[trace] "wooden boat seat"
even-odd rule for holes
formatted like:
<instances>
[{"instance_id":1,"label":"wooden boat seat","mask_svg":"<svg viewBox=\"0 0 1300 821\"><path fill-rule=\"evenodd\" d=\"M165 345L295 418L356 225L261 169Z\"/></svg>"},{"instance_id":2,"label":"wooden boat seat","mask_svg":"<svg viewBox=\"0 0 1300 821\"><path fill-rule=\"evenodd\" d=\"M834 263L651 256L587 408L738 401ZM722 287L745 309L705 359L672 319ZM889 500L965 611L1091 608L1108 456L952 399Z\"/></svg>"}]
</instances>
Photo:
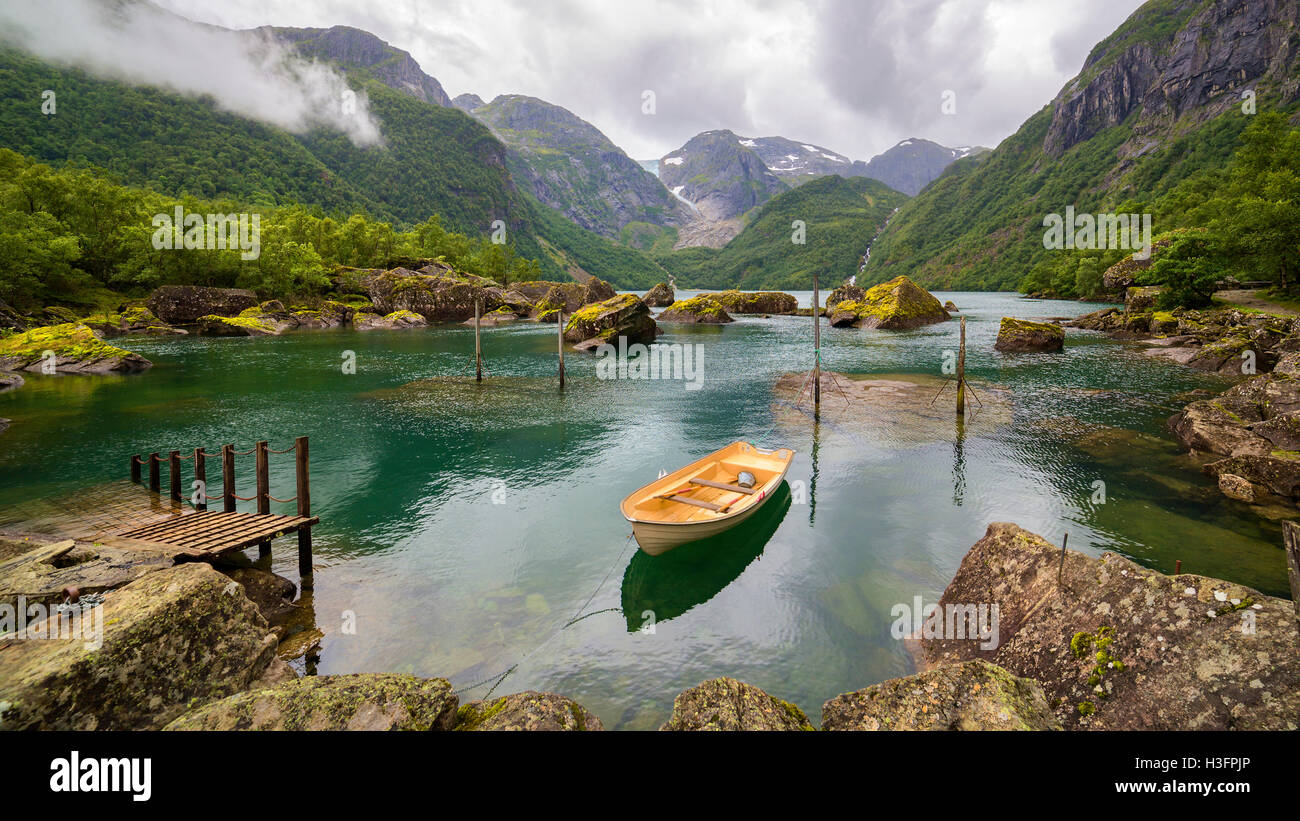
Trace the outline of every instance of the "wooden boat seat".
<instances>
[{"instance_id":1,"label":"wooden boat seat","mask_svg":"<svg viewBox=\"0 0 1300 821\"><path fill-rule=\"evenodd\" d=\"M665 497L660 497L668 501L695 506L716 512L725 512L731 505L723 506L708 502L700 501L688 498L679 498L675 496L669 496Z\"/></svg>"},{"instance_id":2,"label":"wooden boat seat","mask_svg":"<svg viewBox=\"0 0 1300 821\"><path fill-rule=\"evenodd\" d=\"M735 484L731 484L702 479L690 479L690 484L703 486L728 491L741 493L747 495L751 495L757 492L757 488L748 488Z\"/></svg>"}]
</instances>

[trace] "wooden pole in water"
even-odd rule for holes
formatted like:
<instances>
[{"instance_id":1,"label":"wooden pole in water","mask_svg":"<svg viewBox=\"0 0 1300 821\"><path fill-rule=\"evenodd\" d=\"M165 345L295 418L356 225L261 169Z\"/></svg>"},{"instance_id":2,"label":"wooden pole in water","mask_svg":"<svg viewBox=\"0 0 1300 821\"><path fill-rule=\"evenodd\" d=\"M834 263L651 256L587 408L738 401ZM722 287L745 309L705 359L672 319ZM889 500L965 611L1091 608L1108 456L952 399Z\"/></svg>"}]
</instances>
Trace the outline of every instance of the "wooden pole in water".
<instances>
[{"instance_id":1,"label":"wooden pole in water","mask_svg":"<svg viewBox=\"0 0 1300 821\"><path fill-rule=\"evenodd\" d=\"M1287 560L1289 581L1297 623L1300 624L1300 525L1293 521L1284 521L1283 526L1284 543Z\"/></svg>"},{"instance_id":2,"label":"wooden pole in water","mask_svg":"<svg viewBox=\"0 0 1300 821\"><path fill-rule=\"evenodd\" d=\"M141 458L138 454L131 457L130 472L131 481L136 484L140 484L142 480L141 469Z\"/></svg>"},{"instance_id":3,"label":"wooden pole in water","mask_svg":"<svg viewBox=\"0 0 1300 821\"><path fill-rule=\"evenodd\" d=\"M964 417L965 411L965 381L964 374L966 351L966 319L963 315L960 320L960 340L957 364L957 401L956 412L958 416Z\"/></svg>"},{"instance_id":4,"label":"wooden pole in water","mask_svg":"<svg viewBox=\"0 0 1300 821\"><path fill-rule=\"evenodd\" d=\"M158 452L150 453L149 460L149 488L152 493L160 493L160 477L159 473L160 467L160 458Z\"/></svg>"},{"instance_id":5,"label":"wooden pole in water","mask_svg":"<svg viewBox=\"0 0 1300 821\"><path fill-rule=\"evenodd\" d=\"M815 358L813 375L814 409L814 417L819 419L820 411L820 401L821 397L820 380L821 371L820 364L820 303L818 278L815 272L813 278L813 299L812 314L814 322L814 348Z\"/></svg>"},{"instance_id":6,"label":"wooden pole in water","mask_svg":"<svg viewBox=\"0 0 1300 821\"><path fill-rule=\"evenodd\" d=\"M174 450L169 452L168 462L169 470L169 494L171 499L176 502L180 501L182 497L181 484L180 457L179 451Z\"/></svg>"},{"instance_id":7,"label":"wooden pole in water","mask_svg":"<svg viewBox=\"0 0 1300 821\"><path fill-rule=\"evenodd\" d=\"M255 446L256 497L257 513L263 515L268 515L270 511L269 484L269 445L267 441L258 441ZM259 556L265 557L270 555L270 541L259 542Z\"/></svg>"},{"instance_id":8,"label":"wooden pole in water","mask_svg":"<svg viewBox=\"0 0 1300 821\"><path fill-rule=\"evenodd\" d=\"M233 445L227 444L222 446L221 454L222 462L223 490L223 512L236 512L235 459Z\"/></svg>"},{"instance_id":9,"label":"wooden pole in water","mask_svg":"<svg viewBox=\"0 0 1300 821\"><path fill-rule=\"evenodd\" d=\"M1064 534L1062 546L1060 561L1058 568L1058 586L1062 584L1063 580L1063 571L1066 554L1066 547L1068 543L1068 532Z\"/></svg>"},{"instance_id":10,"label":"wooden pole in water","mask_svg":"<svg viewBox=\"0 0 1300 821\"><path fill-rule=\"evenodd\" d=\"M309 447L308 436L295 439L295 468L297 484L296 495L299 517L307 517L311 516L309 465ZM311 527L302 527L298 532L298 550L300 581L302 587L309 590L312 586L312 544Z\"/></svg>"},{"instance_id":11,"label":"wooden pole in water","mask_svg":"<svg viewBox=\"0 0 1300 821\"><path fill-rule=\"evenodd\" d=\"M557 309L557 326L559 369L559 386L562 391L565 384L564 343L564 327L562 309Z\"/></svg>"},{"instance_id":12,"label":"wooden pole in water","mask_svg":"<svg viewBox=\"0 0 1300 821\"><path fill-rule=\"evenodd\" d=\"M201 511L207 511L206 454L203 448L199 447L194 449L194 479L199 485L198 491L199 495L198 501L195 505L196 510Z\"/></svg>"},{"instance_id":13,"label":"wooden pole in water","mask_svg":"<svg viewBox=\"0 0 1300 821\"><path fill-rule=\"evenodd\" d=\"M474 326L475 330L475 350L476 372L476 381L482 382L482 361L481 348L480 325L480 303L476 299L475 304Z\"/></svg>"}]
</instances>

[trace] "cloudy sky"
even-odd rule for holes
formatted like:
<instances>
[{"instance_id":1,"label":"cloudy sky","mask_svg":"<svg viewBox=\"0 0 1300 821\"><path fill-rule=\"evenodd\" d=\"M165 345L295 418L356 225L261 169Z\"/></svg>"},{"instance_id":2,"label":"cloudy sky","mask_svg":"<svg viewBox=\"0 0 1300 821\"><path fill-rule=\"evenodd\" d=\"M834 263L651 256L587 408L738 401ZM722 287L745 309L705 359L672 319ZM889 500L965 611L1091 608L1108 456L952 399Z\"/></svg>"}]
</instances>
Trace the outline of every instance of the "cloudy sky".
<instances>
[{"instance_id":1,"label":"cloudy sky","mask_svg":"<svg viewBox=\"0 0 1300 821\"><path fill-rule=\"evenodd\" d=\"M924 137L949 145L997 145L1078 72L1087 53L1141 4L1140 0L770 0L314 0L154 0L163 6L196 20L244 29L261 25L324 27L341 24L362 28L407 51L454 96L470 91L488 100L500 93L525 93L564 106L597 126L633 157L644 160L665 155L701 131L725 127L745 136L783 136L820 145L865 160L907 137ZM655 92L655 114L642 113L645 90ZM954 92L955 115L941 110L945 91Z\"/></svg>"}]
</instances>

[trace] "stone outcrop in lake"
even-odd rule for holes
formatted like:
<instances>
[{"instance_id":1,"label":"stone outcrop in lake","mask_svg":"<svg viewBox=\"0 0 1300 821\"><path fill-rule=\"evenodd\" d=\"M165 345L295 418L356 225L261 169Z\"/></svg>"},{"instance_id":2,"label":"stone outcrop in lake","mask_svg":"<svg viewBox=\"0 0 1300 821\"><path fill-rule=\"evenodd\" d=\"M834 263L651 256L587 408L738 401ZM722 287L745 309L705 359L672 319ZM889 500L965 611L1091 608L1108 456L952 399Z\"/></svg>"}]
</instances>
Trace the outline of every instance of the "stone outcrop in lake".
<instances>
[{"instance_id":1,"label":"stone outcrop in lake","mask_svg":"<svg viewBox=\"0 0 1300 821\"><path fill-rule=\"evenodd\" d=\"M757 687L731 678L717 678L700 684L679 694L675 699L671 718L659 729L669 731L691 731L712 730L716 731L759 730L794 731L814 729L807 717L797 706L769 694Z\"/></svg>"},{"instance_id":2,"label":"stone outcrop in lake","mask_svg":"<svg viewBox=\"0 0 1300 821\"><path fill-rule=\"evenodd\" d=\"M843 694L827 701L823 706L822 730L969 730L1059 730L1062 726L1049 707L1041 685L1036 681L1016 676L997 666L981 660L972 660L962 664L947 666L905 677L889 680L855 692Z\"/></svg>"},{"instance_id":3,"label":"stone outcrop in lake","mask_svg":"<svg viewBox=\"0 0 1300 821\"><path fill-rule=\"evenodd\" d=\"M202 317L198 321L197 335L212 336L260 336L275 335L298 330L338 328L352 323L356 315L356 309L341 302L326 300L318 308L300 307L286 308L278 301L269 301L248 309L233 317L211 315Z\"/></svg>"},{"instance_id":4,"label":"stone outcrop in lake","mask_svg":"<svg viewBox=\"0 0 1300 821\"><path fill-rule=\"evenodd\" d=\"M826 303L827 309L833 309L842 302L861 300L865 295L866 289L862 287L854 285L843 285L833 290L827 298Z\"/></svg>"},{"instance_id":5,"label":"stone outcrop in lake","mask_svg":"<svg viewBox=\"0 0 1300 821\"><path fill-rule=\"evenodd\" d=\"M598 717L576 702L563 696L535 691L527 691L498 698L492 701L472 701L460 708L457 714L455 729L459 731L603 731L604 727Z\"/></svg>"},{"instance_id":6,"label":"stone outcrop in lake","mask_svg":"<svg viewBox=\"0 0 1300 821\"><path fill-rule=\"evenodd\" d=\"M687 300L676 301L667 309L661 312L656 318L657 322L676 323L723 324L735 321L720 303L708 296L698 296Z\"/></svg>"},{"instance_id":7,"label":"stone outcrop in lake","mask_svg":"<svg viewBox=\"0 0 1300 821\"><path fill-rule=\"evenodd\" d=\"M153 314L165 323L176 325L194 324L202 317L211 315L220 316L235 316L248 309L257 307L259 303L255 294L249 290L177 285L160 287L150 294L145 303Z\"/></svg>"},{"instance_id":8,"label":"stone outcrop in lake","mask_svg":"<svg viewBox=\"0 0 1300 821\"><path fill-rule=\"evenodd\" d=\"M852 327L905 330L945 321L952 318L934 296L905 276L900 276L867 289L860 298L841 301L831 309L830 324L835 327Z\"/></svg>"},{"instance_id":9,"label":"stone outcrop in lake","mask_svg":"<svg viewBox=\"0 0 1300 821\"><path fill-rule=\"evenodd\" d=\"M360 674L313 676L287 681L272 687L242 692L192 710L166 726L169 731L223 731L242 730L265 731L334 731L451 730L456 724L458 700L447 681L439 678L423 679L408 675L366 673Z\"/></svg>"},{"instance_id":10,"label":"stone outcrop in lake","mask_svg":"<svg viewBox=\"0 0 1300 821\"><path fill-rule=\"evenodd\" d=\"M174 335L185 335L188 331L166 324L146 307L139 306L125 309L117 313L108 313L104 315L93 315L80 320L103 338L112 338L139 334L165 336Z\"/></svg>"},{"instance_id":11,"label":"stone outcrop in lake","mask_svg":"<svg viewBox=\"0 0 1300 821\"><path fill-rule=\"evenodd\" d=\"M617 293L610 284L597 278L592 278L585 282L557 282L539 281L521 282L513 284L510 289L523 297L526 301L531 302L536 311L560 309L564 314L569 314L584 306L613 298Z\"/></svg>"},{"instance_id":12,"label":"stone outcrop in lake","mask_svg":"<svg viewBox=\"0 0 1300 821\"><path fill-rule=\"evenodd\" d=\"M153 363L138 354L107 344L89 327L79 322L35 328L0 339L0 370L17 371L39 371L48 362L53 361L58 372L83 373L135 372L150 368Z\"/></svg>"},{"instance_id":13,"label":"stone outcrop in lake","mask_svg":"<svg viewBox=\"0 0 1300 821\"><path fill-rule=\"evenodd\" d=\"M921 637L923 658L932 665L953 665L979 658L1041 684L1053 713L1066 729L1297 729L1300 722L1300 638L1292 603L1230 582L1189 574L1168 577L1110 552L1097 559L1069 550L1059 584L1062 549L1013 524L994 523L968 553L938 603L943 613L951 606L998 605L997 648L981 650L982 639Z\"/></svg>"},{"instance_id":14,"label":"stone outcrop in lake","mask_svg":"<svg viewBox=\"0 0 1300 821\"><path fill-rule=\"evenodd\" d=\"M1061 351L1064 346L1064 330L1058 325L1011 318L1003 316L995 345L995 350L1006 352L1040 352Z\"/></svg>"},{"instance_id":15,"label":"stone outcrop in lake","mask_svg":"<svg viewBox=\"0 0 1300 821\"><path fill-rule=\"evenodd\" d=\"M386 315L382 315L369 311L363 311L355 314L353 322L355 329L359 331L380 330L392 330L427 327L428 321L421 315L405 310L399 310Z\"/></svg>"},{"instance_id":16,"label":"stone outcrop in lake","mask_svg":"<svg viewBox=\"0 0 1300 821\"><path fill-rule=\"evenodd\" d=\"M156 729L178 717L194 703L220 698L249 687L272 667L277 641L254 604L245 596L240 585L203 563L189 563L150 573L108 594L102 606L103 643L97 650L83 640L15 640L3 648L4 662L0 667L0 729Z\"/></svg>"},{"instance_id":17,"label":"stone outcrop in lake","mask_svg":"<svg viewBox=\"0 0 1300 821\"><path fill-rule=\"evenodd\" d=\"M661 282L652 287L641 299L650 307L664 308L673 304L675 300L675 293L673 288L667 283Z\"/></svg>"},{"instance_id":18,"label":"stone outcrop in lake","mask_svg":"<svg viewBox=\"0 0 1300 821\"><path fill-rule=\"evenodd\" d=\"M502 305L502 290L494 281L486 278L456 273L450 269L434 274L417 272L402 268L396 268L374 277L370 283L369 296L377 310L384 315L399 311L409 311L420 315L430 322L460 322L474 316L476 301L483 313L489 312Z\"/></svg>"},{"instance_id":19,"label":"stone outcrop in lake","mask_svg":"<svg viewBox=\"0 0 1300 821\"><path fill-rule=\"evenodd\" d=\"M761 314L784 315L794 314L798 307L797 298L788 293L767 291L759 292L743 292L735 290L728 290L719 292L703 294L721 304L728 312L736 314Z\"/></svg>"},{"instance_id":20,"label":"stone outcrop in lake","mask_svg":"<svg viewBox=\"0 0 1300 821\"><path fill-rule=\"evenodd\" d=\"M582 308L571 316L564 332L564 339L571 343L578 343L579 350L593 350L601 343L617 344L620 337L626 338L628 344L651 344L658 333L657 325L645 303L633 294L624 294Z\"/></svg>"}]
</instances>

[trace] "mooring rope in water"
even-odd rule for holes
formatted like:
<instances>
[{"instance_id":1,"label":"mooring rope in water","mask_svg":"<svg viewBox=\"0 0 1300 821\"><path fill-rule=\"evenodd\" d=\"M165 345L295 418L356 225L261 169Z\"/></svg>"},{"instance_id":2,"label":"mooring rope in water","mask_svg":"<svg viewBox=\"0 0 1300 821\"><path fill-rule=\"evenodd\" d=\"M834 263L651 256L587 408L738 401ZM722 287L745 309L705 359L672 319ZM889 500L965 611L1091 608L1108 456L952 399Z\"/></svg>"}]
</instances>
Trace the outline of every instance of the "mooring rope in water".
<instances>
[{"instance_id":1,"label":"mooring rope in water","mask_svg":"<svg viewBox=\"0 0 1300 821\"><path fill-rule=\"evenodd\" d=\"M592 616L607 612L621 611L621 608L608 608L588 613L583 612L591 603L607 583L614 570L620 563L634 534L629 534L622 549L600 582L573 617L556 629L548 638L503 671L485 678L475 683L453 691L457 696L492 682L492 686L483 697L483 701L488 699L499 685L512 673L533 656L549 644L566 629Z\"/></svg>"}]
</instances>

